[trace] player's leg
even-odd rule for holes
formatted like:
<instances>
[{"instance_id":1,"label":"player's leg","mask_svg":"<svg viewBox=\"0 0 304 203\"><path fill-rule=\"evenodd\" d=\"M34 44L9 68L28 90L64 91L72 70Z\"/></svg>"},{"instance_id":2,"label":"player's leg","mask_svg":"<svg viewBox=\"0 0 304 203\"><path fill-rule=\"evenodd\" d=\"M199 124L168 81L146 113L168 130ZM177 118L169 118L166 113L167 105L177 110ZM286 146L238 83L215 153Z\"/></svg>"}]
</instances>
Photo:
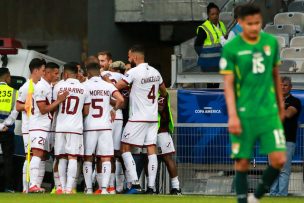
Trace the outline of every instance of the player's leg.
<instances>
[{"instance_id":1,"label":"player's leg","mask_svg":"<svg viewBox=\"0 0 304 203\"><path fill-rule=\"evenodd\" d=\"M77 193L77 186L79 177L81 172L83 168L83 159L80 157L78 157L77 160L77 171L75 181L73 184L72 191L73 189L73 193Z\"/></svg>"},{"instance_id":2,"label":"player's leg","mask_svg":"<svg viewBox=\"0 0 304 203\"><path fill-rule=\"evenodd\" d=\"M93 192L92 178L93 170L92 166L93 160L93 155L95 152L95 151L97 144L97 132L85 132L84 135L84 154L83 173L84 177L86 186L87 194L92 194Z\"/></svg>"},{"instance_id":3,"label":"player's leg","mask_svg":"<svg viewBox=\"0 0 304 203\"><path fill-rule=\"evenodd\" d=\"M156 152L157 134L158 128L158 124L156 123L147 123L146 135L144 143L147 149L148 159L148 187L146 192L149 193L153 193L155 188L155 182L157 173L158 163Z\"/></svg>"},{"instance_id":4,"label":"player's leg","mask_svg":"<svg viewBox=\"0 0 304 203\"><path fill-rule=\"evenodd\" d=\"M242 132L240 135L236 135L230 134L231 145L232 149L232 153L231 157L236 160L235 161L235 189L238 203L247 203L248 184L247 175L249 168L249 161L251 158L253 154L253 147L256 141L256 135L254 130L250 128L252 121L247 119L241 118L242 126Z\"/></svg>"},{"instance_id":5,"label":"player's leg","mask_svg":"<svg viewBox=\"0 0 304 203\"><path fill-rule=\"evenodd\" d=\"M172 154L175 153L175 152L174 144L172 138L168 132L163 132L165 133L159 133L157 136L157 141L158 153L163 159L165 163L169 173L169 175L171 179L171 184L172 188L170 192L170 194L176 195L180 195L181 193L180 187L179 185L179 181L177 173L177 169L175 161L173 159Z\"/></svg>"},{"instance_id":6,"label":"player's leg","mask_svg":"<svg viewBox=\"0 0 304 203\"><path fill-rule=\"evenodd\" d=\"M26 179L27 175L27 167L29 167L31 166L28 166L27 159L27 154L28 140L29 134L23 134L24 150L26 157L25 161L24 161L22 173L23 173L22 179L23 181L23 192L26 192L28 188L27 177Z\"/></svg>"},{"instance_id":7,"label":"player's leg","mask_svg":"<svg viewBox=\"0 0 304 203\"><path fill-rule=\"evenodd\" d=\"M44 159L45 155L47 142L46 143L48 133L43 131L30 131L29 136L30 134L31 142L31 146L32 156L30 164L30 185L29 192L33 193L38 192L44 192L44 191L39 185L41 181L42 177L39 178L39 171L42 171L44 176L45 167L45 163L43 159ZM43 166L43 169L39 169L42 168Z\"/></svg>"},{"instance_id":8,"label":"player's leg","mask_svg":"<svg viewBox=\"0 0 304 203\"><path fill-rule=\"evenodd\" d=\"M96 155L101 161L101 172L102 176L101 185L101 194L116 194L114 193L109 193L108 189L109 183L111 176L111 160L114 155L114 151L112 135L112 131L107 130L105 131L101 131L98 138L98 142L96 151ZM115 193L115 188L114 191Z\"/></svg>"},{"instance_id":9,"label":"player's leg","mask_svg":"<svg viewBox=\"0 0 304 203\"><path fill-rule=\"evenodd\" d=\"M112 173L115 173L115 177L116 189L117 192L122 192L123 190L124 175L123 172L121 161L120 144L122 132L123 121L121 120L115 120L113 126L113 139L114 151L114 155L113 162L111 162L112 169ZM111 184L114 186L114 182L111 183L111 181L111 179L109 184L111 187ZM107 191L110 192L112 191Z\"/></svg>"},{"instance_id":10,"label":"player's leg","mask_svg":"<svg viewBox=\"0 0 304 203\"><path fill-rule=\"evenodd\" d=\"M66 148L66 154L68 154L68 160L67 177L66 192L67 194L71 194L72 193L73 185L75 181L77 174L77 166L78 164L77 159L78 157L83 155L84 154L83 141L83 135L73 134L67 134L66 137L67 142L66 145L65 150Z\"/></svg>"},{"instance_id":11,"label":"player's leg","mask_svg":"<svg viewBox=\"0 0 304 203\"><path fill-rule=\"evenodd\" d=\"M59 189L61 190L61 194L62 192L62 188L59 176L58 166L59 162L59 160L56 156L54 159L53 166L53 175L56 191Z\"/></svg>"},{"instance_id":12,"label":"player's leg","mask_svg":"<svg viewBox=\"0 0 304 203\"><path fill-rule=\"evenodd\" d=\"M260 126L260 130L264 132L260 134L260 150L261 154L268 154L270 162L270 164L264 171L262 176L262 180L258 186L254 194L255 195L250 198L255 199L260 199L268 190L279 175L281 169L284 165L286 161L286 146L284 133L281 121L280 121L278 116L270 116L262 118L256 121L255 126Z\"/></svg>"},{"instance_id":13,"label":"player's leg","mask_svg":"<svg viewBox=\"0 0 304 203\"><path fill-rule=\"evenodd\" d=\"M65 150L66 140L66 134L64 133L56 133L55 138L55 147L54 152L55 150L55 156L58 161L58 171L61 188L57 188L58 194L60 190L62 194L63 193L66 191L67 173L67 158Z\"/></svg>"},{"instance_id":14,"label":"player's leg","mask_svg":"<svg viewBox=\"0 0 304 203\"><path fill-rule=\"evenodd\" d=\"M132 186L130 190L129 189L129 193L136 193L141 192L141 188L140 187L136 170L136 165L131 153L131 149L132 145L138 146L141 147L144 143L144 141L146 129L145 123L128 122L124 130L121 141L121 150L122 156L126 170L127 176L129 180L126 181L131 182L132 182Z\"/></svg>"}]
</instances>

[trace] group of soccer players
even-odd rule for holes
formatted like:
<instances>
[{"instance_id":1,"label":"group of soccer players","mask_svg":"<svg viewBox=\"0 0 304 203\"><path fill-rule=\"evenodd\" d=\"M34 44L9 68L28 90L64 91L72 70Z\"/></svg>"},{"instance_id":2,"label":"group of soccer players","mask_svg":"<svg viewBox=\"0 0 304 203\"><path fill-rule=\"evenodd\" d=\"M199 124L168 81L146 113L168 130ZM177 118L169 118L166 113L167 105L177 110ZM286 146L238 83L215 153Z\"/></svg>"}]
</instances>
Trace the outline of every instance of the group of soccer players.
<instances>
[{"instance_id":1,"label":"group of soccer players","mask_svg":"<svg viewBox=\"0 0 304 203\"><path fill-rule=\"evenodd\" d=\"M87 194L112 194L126 192L131 194L143 192L139 183L139 175L136 170L136 163L133 158L132 153L133 146L146 149L148 163L146 172L148 182L146 193L155 194L155 184L158 164L157 151L162 155L170 174L172 187L171 194L181 194L175 163L170 155L175 152L171 136L173 125L172 116L170 110L169 96L160 73L154 68L145 63L145 54L142 46L133 46L128 53L128 59L132 67L128 72L124 73L125 65L121 62L113 62L108 70L100 63L90 62L85 65L87 78L79 77L79 67L74 63L65 64L62 74L57 64L36 58L30 62L29 67L31 74L29 79L20 89L16 106L16 110L22 113L22 130L25 153L31 153L30 164L26 159L23 169L23 189L30 193L45 192L41 186L45 171L45 162L48 154L54 152L55 157L53 167L55 190L55 194L75 194L77 180L81 171L83 171ZM126 125L123 130L123 111L129 111ZM98 184L95 193L92 189L96 178ZM28 184L27 171L29 171L29 182Z\"/></svg>"}]
</instances>

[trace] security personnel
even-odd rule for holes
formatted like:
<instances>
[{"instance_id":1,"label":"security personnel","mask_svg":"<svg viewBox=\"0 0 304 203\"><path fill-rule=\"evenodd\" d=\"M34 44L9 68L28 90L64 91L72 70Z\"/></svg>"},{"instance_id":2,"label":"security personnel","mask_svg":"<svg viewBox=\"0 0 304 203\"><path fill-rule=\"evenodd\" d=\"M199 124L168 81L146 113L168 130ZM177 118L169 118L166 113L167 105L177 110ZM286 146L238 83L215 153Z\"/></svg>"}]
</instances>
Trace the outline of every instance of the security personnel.
<instances>
[{"instance_id":1,"label":"security personnel","mask_svg":"<svg viewBox=\"0 0 304 203\"><path fill-rule=\"evenodd\" d=\"M198 26L196 33L198 34L195 40L195 50L199 57L198 60L198 65L201 66L201 71L208 72L219 72L219 64L221 49L222 48L221 41L226 35L226 30L225 26L222 21L219 21L219 15L220 11L218 6L213 3L209 3L207 7L207 12L208 18L202 25Z\"/></svg>"},{"instance_id":2,"label":"security personnel","mask_svg":"<svg viewBox=\"0 0 304 203\"><path fill-rule=\"evenodd\" d=\"M0 68L0 142L3 154L4 162L5 187L5 192L14 192L14 173L13 175L14 168L13 164L14 142L14 122L18 114L18 113L15 109L15 103L18 96L18 91L9 86L11 79L9 69L5 68Z\"/></svg>"}]
</instances>

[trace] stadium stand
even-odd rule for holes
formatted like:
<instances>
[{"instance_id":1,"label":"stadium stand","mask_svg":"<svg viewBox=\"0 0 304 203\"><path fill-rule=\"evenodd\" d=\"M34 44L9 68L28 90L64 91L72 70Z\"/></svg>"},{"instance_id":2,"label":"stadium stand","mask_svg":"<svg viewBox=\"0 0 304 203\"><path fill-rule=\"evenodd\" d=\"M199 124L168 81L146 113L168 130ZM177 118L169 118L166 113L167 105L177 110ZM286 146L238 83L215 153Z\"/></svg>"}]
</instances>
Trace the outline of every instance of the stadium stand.
<instances>
[{"instance_id":1,"label":"stadium stand","mask_svg":"<svg viewBox=\"0 0 304 203\"><path fill-rule=\"evenodd\" d=\"M292 38L290 43L290 47L304 47L304 36L297 36L293 38Z\"/></svg>"},{"instance_id":2,"label":"stadium stand","mask_svg":"<svg viewBox=\"0 0 304 203\"><path fill-rule=\"evenodd\" d=\"M280 71L281 73L288 72L286 73L291 72L296 72L297 68L297 64L296 61L292 60L282 60L282 63L280 65Z\"/></svg>"},{"instance_id":3,"label":"stadium stand","mask_svg":"<svg viewBox=\"0 0 304 203\"><path fill-rule=\"evenodd\" d=\"M303 12L304 10L304 2L303 0L299 0L297 1L291 2L288 7L288 11L291 12Z\"/></svg>"},{"instance_id":4,"label":"stadium stand","mask_svg":"<svg viewBox=\"0 0 304 203\"><path fill-rule=\"evenodd\" d=\"M282 49L288 46L288 40L286 40L286 38L284 36L278 35L276 36L280 47L280 49Z\"/></svg>"},{"instance_id":5,"label":"stadium stand","mask_svg":"<svg viewBox=\"0 0 304 203\"><path fill-rule=\"evenodd\" d=\"M226 27L230 25L229 24L233 21L234 17L234 16L233 12L221 12L219 16L219 17L223 23L224 23Z\"/></svg>"},{"instance_id":6,"label":"stadium stand","mask_svg":"<svg viewBox=\"0 0 304 203\"><path fill-rule=\"evenodd\" d=\"M279 13L275 15L274 19L274 23L275 25L290 24L295 25L296 29L296 32L299 33L303 31L304 25L304 13L298 12L286 12L284 13Z\"/></svg>"},{"instance_id":7,"label":"stadium stand","mask_svg":"<svg viewBox=\"0 0 304 203\"><path fill-rule=\"evenodd\" d=\"M284 61L284 59L294 60L296 61L298 70L301 71L302 63L303 65L304 60L303 55L304 57L304 48L295 48L291 47L289 48L284 48L281 52L281 57Z\"/></svg>"}]
</instances>

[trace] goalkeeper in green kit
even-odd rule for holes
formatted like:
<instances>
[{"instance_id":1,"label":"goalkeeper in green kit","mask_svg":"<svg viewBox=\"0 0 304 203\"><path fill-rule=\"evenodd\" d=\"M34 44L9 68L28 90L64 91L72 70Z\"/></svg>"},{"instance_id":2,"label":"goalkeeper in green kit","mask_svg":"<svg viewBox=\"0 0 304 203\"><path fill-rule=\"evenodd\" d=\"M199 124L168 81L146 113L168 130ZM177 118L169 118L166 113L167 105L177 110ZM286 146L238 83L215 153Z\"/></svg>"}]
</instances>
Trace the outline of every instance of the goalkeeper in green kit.
<instances>
[{"instance_id":1,"label":"goalkeeper in green kit","mask_svg":"<svg viewBox=\"0 0 304 203\"><path fill-rule=\"evenodd\" d=\"M280 61L279 56L279 47L276 38L269 34L261 32L262 21L262 17L260 9L252 5L243 5L239 12L239 22L244 31L223 47L220 63L220 73L224 75L224 87L229 119L228 124L232 148L232 157L235 161L235 186L238 203L258 203L260 198L266 193L279 174L286 160L285 149L285 137L282 125L282 120L284 117L284 107L278 65ZM260 144L260 153L269 155L270 164L264 172L255 193L247 196L247 173L249 169L249 164L253 154L253 149L257 140Z\"/></svg>"}]
</instances>

